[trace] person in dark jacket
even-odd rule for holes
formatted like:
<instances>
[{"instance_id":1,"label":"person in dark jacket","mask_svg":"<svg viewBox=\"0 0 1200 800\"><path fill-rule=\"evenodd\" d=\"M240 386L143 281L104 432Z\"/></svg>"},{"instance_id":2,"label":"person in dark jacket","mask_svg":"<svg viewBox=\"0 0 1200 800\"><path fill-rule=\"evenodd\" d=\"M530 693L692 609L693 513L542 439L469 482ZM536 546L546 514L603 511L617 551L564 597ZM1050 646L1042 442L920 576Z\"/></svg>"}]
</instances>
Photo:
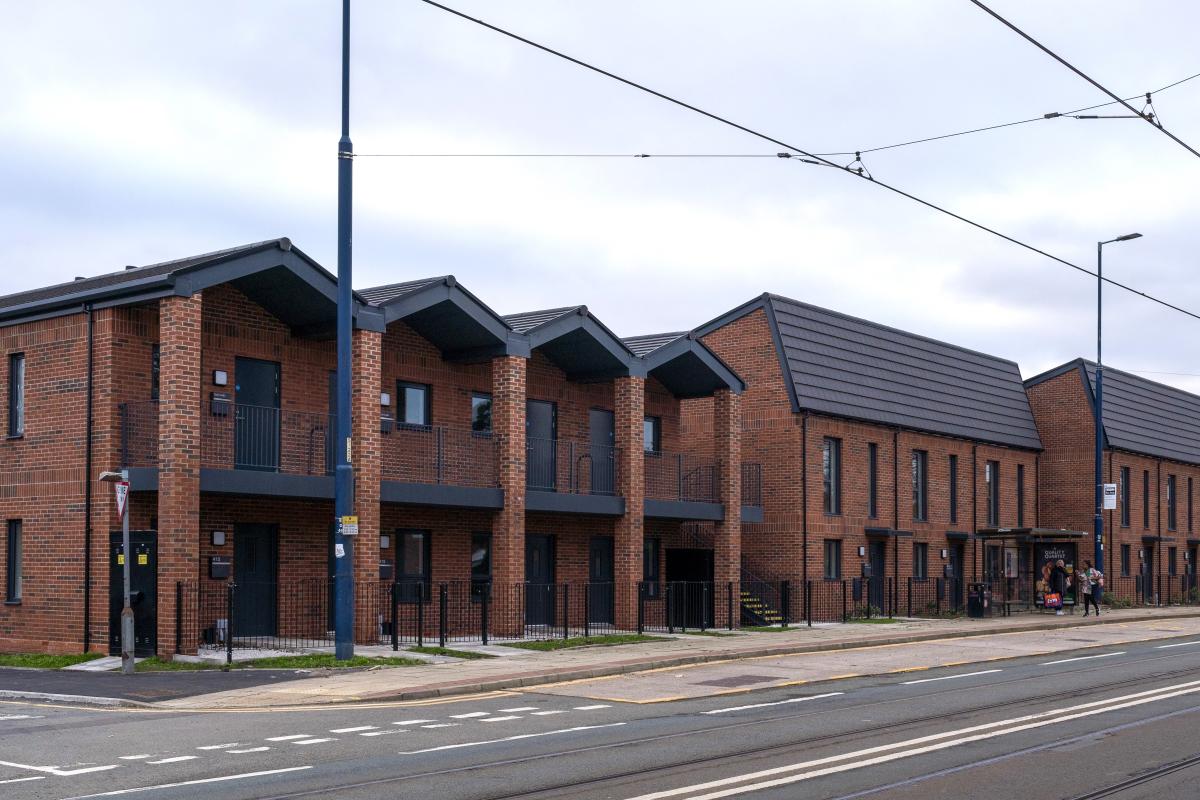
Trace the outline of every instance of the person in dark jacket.
<instances>
[{"instance_id":1,"label":"person in dark jacket","mask_svg":"<svg viewBox=\"0 0 1200 800\"><path fill-rule=\"evenodd\" d=\"M1069 575L1065 567L1065 562L1060 558L1051 570L1049 583L1050 587L1050 591L1056 593L1065 600L1065 593L1069 583ZM1061 606L1056 610L1056 615L1063 615L1063 610Z\"/></svg>"}]
</instances>

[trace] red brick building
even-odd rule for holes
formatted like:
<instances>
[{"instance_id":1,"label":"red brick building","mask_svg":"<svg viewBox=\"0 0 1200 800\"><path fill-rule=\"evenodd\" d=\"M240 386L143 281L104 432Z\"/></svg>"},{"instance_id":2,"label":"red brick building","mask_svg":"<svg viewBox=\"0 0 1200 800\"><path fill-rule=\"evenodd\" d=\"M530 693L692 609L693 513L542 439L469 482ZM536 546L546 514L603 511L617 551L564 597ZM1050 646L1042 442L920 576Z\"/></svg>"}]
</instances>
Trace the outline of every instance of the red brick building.
<instances>
[{"instance_id":1,"label":"red brick building","mask_svg":"<svg viewBox=\"0 0 1200 800\"><path fill-rule=\"evenodd\" d=\"M1117 508L1104 512L1105 571L1109 590L1150 603L1177 601L1183 593L1193 591L1199 539L1194 511L1196 484L1200 479L1200 397L1111 367L1104 367L1102 472L1104 481L1118 486ZM1042 516L1046 525L1091 531L1096 508L1094 468L1096 364L1079 358L1024 382L1045 448L1042 460Z\"/></svg>"},{"instance_id":2,"label":"red brick building","mask_svg":"<svg viewBox=\"0 0 1200 800\"><path fill-rule=\"evenodd\" d=\"M0 651L72 651L113 647L122 558L112 491L95 480L102 470L128 469L139 650L171 654L222 642L229 628L245 639L326 642L330 626L335 278L284 238L0 298L0 334L8 371L2 387L8 437L0 443L0 510L7 524ZM639 581L728 579L737 560L742 512L738 376L693 337L677 334L620 340L583 307L500 317L448 276L365 290L355 296L352 455L360 530L351 552L356 574L356 638L374 643L398 625L391 607L403 606L406 619L442 604L458 628L478 629L484 605L490 608L493 635L515 635L527 625L636 626ZM682 435L683 406L708 400L710 436L698 445ZM695 526L718 556L692 561L672 554L695 549Z\"/></svg>"},{"instance_id":3,"label":"red brick building","mask_svg":"<svg viewBox=\"0 0 1200 800\"><path fill-rule=\"evenodd\" d=\"M822 587L871 574L860 587L871 606L882 609L906 604L910 577L920 606L933 602L938 577L953 576L951 595L961 592L962 583L999 569L976 535L991 528L1037 528L1040 441L1016 363L766 293L697 329L700 338L747 382L742 398L742 458L762 464L763 519L743 526L742 550L743 575L748 584L786 579L797 585L813 581L813 604L838 602ZM698 404L695 426L701 426L709 411Z\"/></svg>"}]
</instances>

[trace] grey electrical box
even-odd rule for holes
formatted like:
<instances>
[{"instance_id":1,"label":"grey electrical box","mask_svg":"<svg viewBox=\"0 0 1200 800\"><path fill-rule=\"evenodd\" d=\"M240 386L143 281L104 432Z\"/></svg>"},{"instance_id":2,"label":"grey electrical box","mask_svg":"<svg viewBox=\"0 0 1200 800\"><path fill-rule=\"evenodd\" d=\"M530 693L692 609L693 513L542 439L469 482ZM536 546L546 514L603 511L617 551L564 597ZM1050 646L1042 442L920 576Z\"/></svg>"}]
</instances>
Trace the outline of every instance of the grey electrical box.
<instances>
[{"instance_id":1,"label":"grey electrical box","mask_svg":"<svg viewBox=\"0 0 1200 800\"><path fill-rule=\"evenodd\" d=\"M230 413L232 402L230 393L226 392L210 392L210 412L212 416L226 416Z\"/></svg>"},{"instance_id":2,"label":"grey electrical box","mask_svg":"<svg viewBox=\"0 0 1200 800\"><path fill-rule=\"evenodd\" d=\"M392 560L388 559L381 559L379 566L379 580L388 581L392 580L394 572L394 568Z\"/></svg>"},{"instance_id":3,"label":"grey electrical box","mask_svg":"<svg viewBox=\"0 0 1200 800\"><path fill-rule=\"evenodd\" d=\"M209 563L209 577L213 579L229 579L231 572L231 562L228 557L218 556L211 556Z\"/></svg>"},{"instance_id":4,"label":"grey electrical box","mask_svg":"<svg viewBox=\"0 0 1200 800\"><path fill-rule=\"evenodd\" d=\"M386 413L381 414L380 423L380 432L384 434L388 434L393 430L394 419L391 414Z\"/></svg>"}]
</instances>

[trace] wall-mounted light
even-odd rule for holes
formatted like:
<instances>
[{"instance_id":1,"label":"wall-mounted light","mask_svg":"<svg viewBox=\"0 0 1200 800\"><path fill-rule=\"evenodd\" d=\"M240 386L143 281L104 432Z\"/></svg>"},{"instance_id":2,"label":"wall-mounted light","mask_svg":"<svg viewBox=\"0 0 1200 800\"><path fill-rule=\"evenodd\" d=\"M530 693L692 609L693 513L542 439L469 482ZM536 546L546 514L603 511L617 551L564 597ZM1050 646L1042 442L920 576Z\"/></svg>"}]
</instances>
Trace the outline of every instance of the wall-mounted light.
<instances>
[{"instance_id":1,"label":"wall-mounted light","mask_svg":"<svg viewBox=\"0 0 1200 800\"><path fill-rule=\"evenodd\" d=\"M390 407L391 403L391 398L390 393L386 392L382 392L380 396L380 405L386 407Z\"/></svg>"},{"instance_id":2,"label":"wall-mounted light","mask_svg":"<svg viewBox=\"0 0 1200 800\"><path fill-rule=\"evenodd\" d=\"M380 536L379 541L381 550L388 549L391 547L390 536L385 534Z\"/></svg>"},{"instance_id":3,"label":"wall-mounted light","mask_svg":"<svg viewBox=\"0 0 1200 800\"><path fill-rule=\"evenodd\" d=\"M226 543L226 533L223 531L218 531L214 530L211 533L212 546L224 546Z\"/></svg>"},{"instance_id":4,"label":"wall-mounted light","mask_svg":"<svg viewBox=\"0 0 1200 800\"><path fill-rule=\"evenodd\" d=\"M866 552L866 548L864 546L860 546L857 548L858 552L858 556L861 557L865 557Z\"/></svg>"},{"instance_id":5,"label":"wall-mounted light","mask_svg":"<svg viewBox=\"0 0 1200 800\"><path fill-rule=\"evenodd\" d=\"M941 551L941 559L946 560L948 556L948 551L946 548L942 548Z\"/></svg>"},{"instance_id":6,"label":"wall-mounted light","mask_svg":"<svg viewBox=\"0 0 1200 800\"><path fill-rule=\"evenodd\" d=\"M228 386L228 373L224 370L213 370L212 381L215 386Z\"/></svg>"}]
</instances>

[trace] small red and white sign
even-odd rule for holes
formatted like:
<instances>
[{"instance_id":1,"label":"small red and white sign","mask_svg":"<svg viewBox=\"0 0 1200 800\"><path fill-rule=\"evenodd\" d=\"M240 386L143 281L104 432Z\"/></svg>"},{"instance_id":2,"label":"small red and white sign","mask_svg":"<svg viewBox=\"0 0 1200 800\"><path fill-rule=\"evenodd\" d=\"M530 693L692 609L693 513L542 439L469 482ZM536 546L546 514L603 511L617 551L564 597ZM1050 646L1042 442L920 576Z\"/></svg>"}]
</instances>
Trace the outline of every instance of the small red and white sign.
<instances>
[{"instance_id":1,"label":"small red and white sign","mask_svg":"<svg viewBox=\"0 0 1200 800\"><path fill-rule=\"evenodd\" d=\"M126 481L119 481L114 484L118 516L118 519L124 520L127 509L127 502L130 483Z\"/></svg>"}]
</instances>

